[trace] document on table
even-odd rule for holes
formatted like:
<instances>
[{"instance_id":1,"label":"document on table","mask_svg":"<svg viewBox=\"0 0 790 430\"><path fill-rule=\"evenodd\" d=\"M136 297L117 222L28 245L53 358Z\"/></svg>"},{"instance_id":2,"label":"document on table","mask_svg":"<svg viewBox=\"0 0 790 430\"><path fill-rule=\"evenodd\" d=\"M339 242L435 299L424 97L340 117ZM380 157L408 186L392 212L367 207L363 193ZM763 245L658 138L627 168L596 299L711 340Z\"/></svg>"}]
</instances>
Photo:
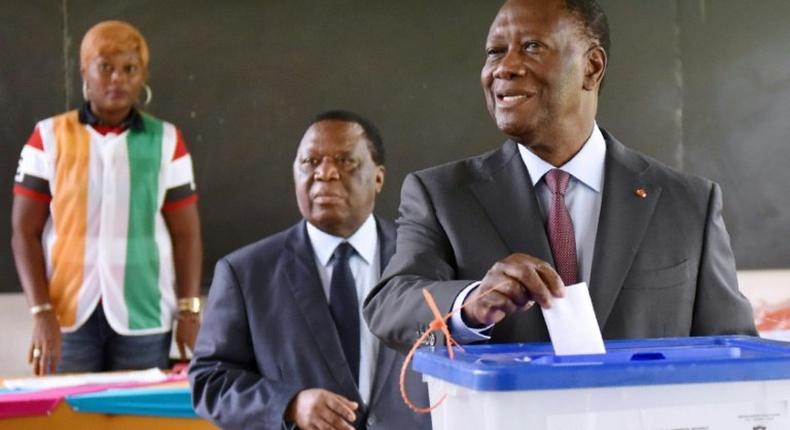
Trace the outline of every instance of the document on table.
<instances>
[{"instance_id":1,"label":"document on table","mask_svg":"<svg viewBox=\"0 0 790 430\"><path fill-rule=\"evenodd\" d=\"M565 286L565 297L552 299L550 309L541 309L547 325L553 347L556 355L602 354L606 352L589 293L586 282Z\"/></svg>"},{"instance_id":2,"label":"document on table","mask_svg":"<svg viewBox=\"0 0 790 430\"><path fill-rule=\"evenodd\" d=\"M140 383L155 383L164 381L168 378L159 368L152 368L147 370L135 371L114 372L43 376L39 377L15 379L9 379L4 381L5 387L11 389L20 389L37 390L97 384Z\"/></svg>"}]
</instances>

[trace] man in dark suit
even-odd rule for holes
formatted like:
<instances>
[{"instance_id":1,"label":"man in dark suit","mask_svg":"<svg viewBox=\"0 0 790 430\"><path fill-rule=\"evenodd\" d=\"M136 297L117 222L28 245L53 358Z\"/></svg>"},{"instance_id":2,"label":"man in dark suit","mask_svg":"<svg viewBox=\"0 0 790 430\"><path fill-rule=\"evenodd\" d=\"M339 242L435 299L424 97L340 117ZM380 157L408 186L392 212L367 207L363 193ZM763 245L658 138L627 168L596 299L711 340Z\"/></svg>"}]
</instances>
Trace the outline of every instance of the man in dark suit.
<instances>
[{"instance_id":1,"label":"man in dark suit","mask_svg":"<svg viewBox=\"0 0 790 430\"><path fill-rule=\"evenodd\" d=\"M487 154L410 174L402 186L397 251L365 305L365 316L373 332L391 347L406 349L415 341L417 329L432 319L420 290L429 289L444 312L471 303L449 321L452 333L461 342L485 341L514 342L549 340L539 306L546 308L563 296L563 285L587 281L596 315L604 338L632 338L740 333L755 334L750 304L738 291L734 259L721 215L721 189L710 181L674 170L623 146L595 122L599 92L606 68L609 44L608 25L602 9L592 0L509 0L502 6L490 29L486 43L486 60L480 75L488 108L499 129L511 138L502 147Z\"/></svg>"},{"instance_id":2,"label":"man in dark suit","mask_svg":"<svg viewBox=\"0 0 790 430\"><path fill-rule=\"evenodd\" d=\"M429 416L412 413L399 397L398 378L403 356L379 344L361 319L361 303L394 252L395 233L393 224L372 215L376 197L384 182L383 147L379 134L370 122L351 112L331 111L314 118L300 143L293 167L297 202L304 220L286 230L238 250L217 262L208 304L189 374L197 413L224 428L253 429L301 428L306 429L430 429ZM422 404L427 404L427 391L417 374L409 373L407 390Z\"/></svg>"}]
</instances>

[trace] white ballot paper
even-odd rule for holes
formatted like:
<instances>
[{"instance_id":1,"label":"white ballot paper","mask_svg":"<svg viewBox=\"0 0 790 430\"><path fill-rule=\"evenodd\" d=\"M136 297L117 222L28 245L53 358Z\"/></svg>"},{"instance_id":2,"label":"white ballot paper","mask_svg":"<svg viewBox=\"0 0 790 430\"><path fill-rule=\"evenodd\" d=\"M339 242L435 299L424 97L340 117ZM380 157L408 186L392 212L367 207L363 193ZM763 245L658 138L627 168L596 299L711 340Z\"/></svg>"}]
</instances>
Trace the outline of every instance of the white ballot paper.
<instances>
[{"instance_id":1,"label":"white ballot paper","mask_svg":"<svg viewBox=\"0 0 790 430\"><path fill-rule=\"evenodd\" d=\"M167 379L167 375L157 368L135 371L111 372L55 375L42 376L30 378L9 379L4 381L4 387L11 389L19 389L38 390L79 386L83 385L100 384L141 383L153 383L162 382Z\"/></svg>"},{"instance_id":2,"label":"white ballot paper","mask_svg":"<svg viewBox=\"0 0 790 430\"><path fill-rule=\"evenodd\" d=\"M606 352L601 333L594 312L587 284L582 282L564 287L565 296L561 298L552 298L550 309L541 309L547 325L553 347L556 355L602 354Z\"/></svg>"}]
</instances>

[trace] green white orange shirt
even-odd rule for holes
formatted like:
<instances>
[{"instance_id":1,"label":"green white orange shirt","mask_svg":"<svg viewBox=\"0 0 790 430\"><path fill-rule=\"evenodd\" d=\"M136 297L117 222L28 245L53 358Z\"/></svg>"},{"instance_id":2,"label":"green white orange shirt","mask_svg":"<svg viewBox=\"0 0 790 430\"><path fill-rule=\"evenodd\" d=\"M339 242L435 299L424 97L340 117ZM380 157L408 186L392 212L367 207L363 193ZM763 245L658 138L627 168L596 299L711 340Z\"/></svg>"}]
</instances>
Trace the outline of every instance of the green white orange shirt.
<instances>
[{"instance_id":1,"label":"green white orange shirt","mask_svg":"<svg viewBox=\"0 0 790 430\"><path fill-rule=\"evenodd\" d=\"M74 110L39 122L22 151L13 193L48 202L50 213L42 237L50 297L63 331L73 332L86 321L99 303L103 306L108 322L115 331L124 335L141 335L165 332L171 330L175 303L175 274L170 236L161 212L196 203L197 199L191 159L178 129L173 125L144 113L132 112L139 117L133 127L103 133L87 123L78 111Z\"/></svg>"}]
</instances>

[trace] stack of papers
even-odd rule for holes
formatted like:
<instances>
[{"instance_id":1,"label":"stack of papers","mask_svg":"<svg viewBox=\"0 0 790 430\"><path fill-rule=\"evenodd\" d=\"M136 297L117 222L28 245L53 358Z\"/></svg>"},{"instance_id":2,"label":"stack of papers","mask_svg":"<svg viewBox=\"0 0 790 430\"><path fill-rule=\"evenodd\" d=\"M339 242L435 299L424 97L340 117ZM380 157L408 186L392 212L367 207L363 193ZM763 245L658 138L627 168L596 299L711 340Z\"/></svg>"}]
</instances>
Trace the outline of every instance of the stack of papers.
<instances>
[{"instance_id":1,"label":"stack of papers","mask_svg":"<svg viewBox=\"0 0 790 430\"><path fill-rule=\"evenodd\" d=\"M16 390L41 390L57 388L74 387L84 385L108 385L132 383L133 384L145 384L163 382L169 378L159 368L153 368L148 370L136 371L80 374L66 375L56 375L28 378L13 379L5 380L4 384L6 388Z\"/></svg>"},{"instance_id":2,"label":"stack of papers","mask_svg":"<svg viewBox=\"0 0 790 430\"><path fill-rule=\"evenodd\" d=\"M136 387L159 384L163 382L184 381L187 375L177 374L168 376L158 369L151 369L143 371L62 375L6 380L3 385L10 390L0 394L0 418L27 416L37 416L49 414L67 396L73 396L112 389Z\"/></svg>"}]
</instances>

